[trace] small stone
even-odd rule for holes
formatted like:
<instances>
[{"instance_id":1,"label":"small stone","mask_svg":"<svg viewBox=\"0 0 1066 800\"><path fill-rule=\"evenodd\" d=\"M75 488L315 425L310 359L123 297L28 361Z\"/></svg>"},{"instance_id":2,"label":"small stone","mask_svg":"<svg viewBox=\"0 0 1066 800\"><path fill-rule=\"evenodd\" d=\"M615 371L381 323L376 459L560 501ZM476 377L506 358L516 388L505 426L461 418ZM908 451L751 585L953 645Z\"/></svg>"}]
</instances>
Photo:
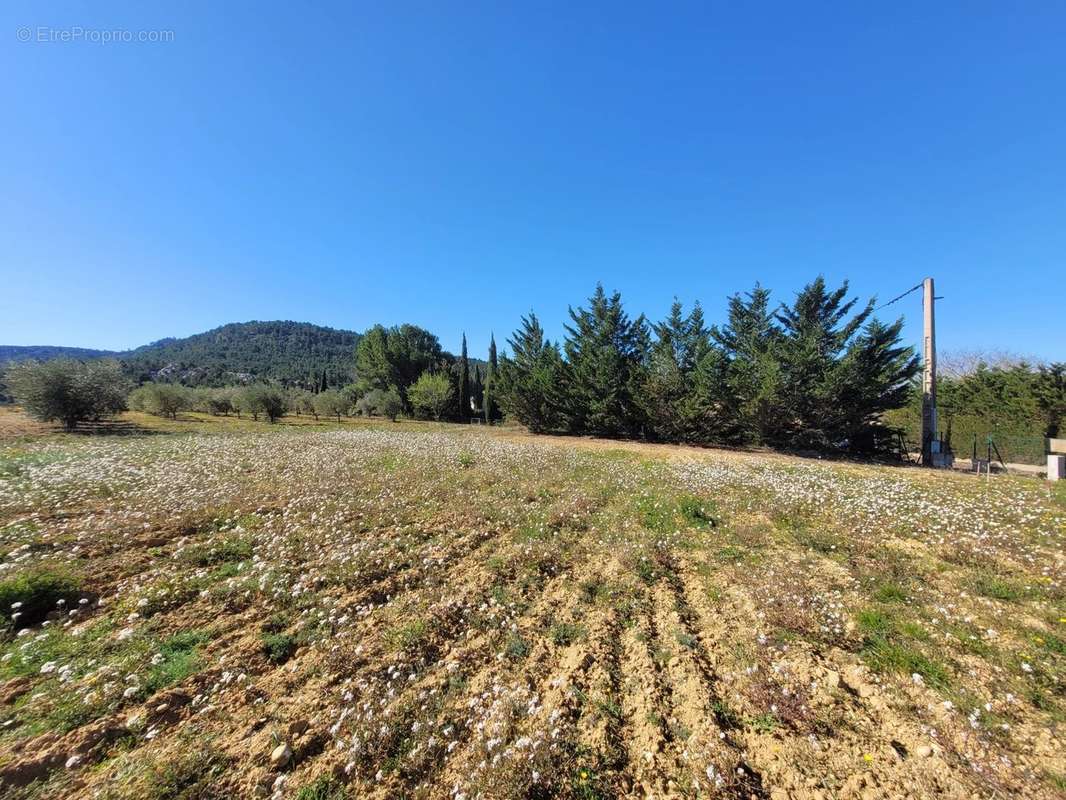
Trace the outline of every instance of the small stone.
<instances>
[{"instance_id":1,"label":"small stone","mask_svg":"<svg viewBox=\"0 0 1066 800\"><path fill-rule=\"evenodd\" d=\"M915 750L916 755L923 758L926 758L932 755L933 751L932 747L928 745L919 745Z\"/></svg>"},{"instance_id":2,"label":"small stone","mask_svg":"<svg viewBox=\"0 0 1066 800\"><path fill-rule=\"evenodd\" d=\"M835 671L828 671L826 674L826 685L834 689L838 688L840 684L840 674Z\"/></svg>"},{"instance_id":3,"label":"small stone","mask_svg":"<svg viewBox=\"0 0 1066 800\"><path fill-rule=\"evenodd\" d=\"M288 743L282 743L273 750L270 755L271 764L275 767L280 768L285 767L292 758L293 752Z\"/></svg>"}]
</instances>

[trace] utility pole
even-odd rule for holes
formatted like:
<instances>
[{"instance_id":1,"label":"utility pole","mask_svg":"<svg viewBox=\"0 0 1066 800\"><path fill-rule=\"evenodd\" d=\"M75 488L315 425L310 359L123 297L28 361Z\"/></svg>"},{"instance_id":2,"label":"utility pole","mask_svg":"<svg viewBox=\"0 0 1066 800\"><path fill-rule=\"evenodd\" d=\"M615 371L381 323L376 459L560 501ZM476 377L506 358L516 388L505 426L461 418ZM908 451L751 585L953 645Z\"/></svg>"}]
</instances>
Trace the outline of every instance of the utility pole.
<instances>
[{"instance_id":1,"label":"utility pole","mask_svg":"<svg viewBox=\"0 0 1066 800\"><path fill-rule=\"evenodd\" d=\"M936 350L935 343L934 284L933 278L928 277L923 280L923 299L924 321L923 354L922 438L922 463L926 466L936 466L939 459L939 443L936 439L937 432L936 385Z\"/></svg>"}]
</instances>

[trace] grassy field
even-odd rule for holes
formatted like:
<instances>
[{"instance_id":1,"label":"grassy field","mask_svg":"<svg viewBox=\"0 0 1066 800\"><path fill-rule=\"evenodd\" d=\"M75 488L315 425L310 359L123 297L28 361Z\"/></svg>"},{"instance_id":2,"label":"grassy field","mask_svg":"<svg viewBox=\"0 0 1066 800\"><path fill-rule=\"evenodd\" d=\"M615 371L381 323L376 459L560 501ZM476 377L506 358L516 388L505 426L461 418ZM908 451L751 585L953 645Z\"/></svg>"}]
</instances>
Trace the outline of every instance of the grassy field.
<instances>
[{"instance_id":1,"label":"grassy field","mask_svg":"<svg viewBox=\"0 0 1066 800\"><path fill-rule=\"evenodd\" d=\"M710 797L829 798L1066 796L1066 596L1063 585L1066 494L1033 479L966 476L752 454L545 437L463 426L299 421L276 425L203 416L171 421L130 414L107 436L64 435L0 410L0 795L11 798L330 798Z\"/></svg>"}]
</instances>

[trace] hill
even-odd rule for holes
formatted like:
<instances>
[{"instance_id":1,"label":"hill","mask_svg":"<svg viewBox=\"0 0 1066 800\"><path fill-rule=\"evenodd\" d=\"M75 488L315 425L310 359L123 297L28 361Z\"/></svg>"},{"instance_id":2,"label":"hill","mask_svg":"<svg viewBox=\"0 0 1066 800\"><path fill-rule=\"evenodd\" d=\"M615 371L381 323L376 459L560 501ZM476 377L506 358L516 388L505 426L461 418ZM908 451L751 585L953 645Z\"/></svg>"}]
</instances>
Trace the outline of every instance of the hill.
<instances>
[{"instance_id":1,"label":"hill","mask_svg":"<svg viewBox=\"0 0 1066 800\"><path fill-rule=\"evenodd\" d=\"M118 359L129 377L138 382L153 380L177 381L189 385L223 385L264 379L277 381L286 385L311 387L321 380L324 372L328 386L341 386L353 380L356 348L362 333L291 321L251 321L242 323L231 323L185 338L165 338L129 351L121 352L57 346L0 346L0 364L27 359L46 360L61 357L81 359L107 357ZM483 359L470 358L471 373L476 367L484 374L488 365ZM449 353L445 355L450 362L455 357Z\"/></svg>"},{"instance_id":2,"label":"hill","mask_svg":"<svg viewBox=\"0 0 1066 800\"><path fill-rule=\"evenodd\" d=\"M267 378L294 385L309 385L325 372L329 385L343 384L351 379L354 366L354 352L361 335L355 332L290 321L253 321L244 323L232 323L189 337L164 339L118 355L128 373L136 380L162 379L177 380L193 385L218 385L243 380Z\"/></svg>"},{"instance_id":3,"label":"hill","mask_svg":"<svg viewBox=\"0 0 1066 800\"><path fill-rule=\"evenodd\" d=\"M112 351L84 348L42 345L34 346L6 346L0 345L0 364L31 359L35 360L44 361L63 357L67 358L82 359L114 356L119 355Z\"/></svg>"}]
</instances>

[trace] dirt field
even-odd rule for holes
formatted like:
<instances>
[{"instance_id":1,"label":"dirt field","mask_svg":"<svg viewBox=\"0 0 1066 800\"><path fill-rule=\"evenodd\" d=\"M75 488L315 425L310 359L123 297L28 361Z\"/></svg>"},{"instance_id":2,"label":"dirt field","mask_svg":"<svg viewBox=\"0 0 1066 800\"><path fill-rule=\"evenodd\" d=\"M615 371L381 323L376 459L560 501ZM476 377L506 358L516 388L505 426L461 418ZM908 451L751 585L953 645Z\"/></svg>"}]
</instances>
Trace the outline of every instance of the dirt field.
<instances>
[{"instance_id":1,"label":"dirt field","mask_svg":"<svg viewBox=\"0 0 1066 800\"><path fill-rule=\"evenodd\" d=\"M7 413L0 422L0 606L7 625L0 648L0 796L12 798L330 798L709 797L829 798L1066 796L1066 594L1063 587L1066 496L1033 479L1003 477L990 481L911 469L835 464L765 455L550 438L459 426L315 424L273 426L207 418L170 423L129 415L116 436L58 434Z\"/></svg>"}]
</instances>

